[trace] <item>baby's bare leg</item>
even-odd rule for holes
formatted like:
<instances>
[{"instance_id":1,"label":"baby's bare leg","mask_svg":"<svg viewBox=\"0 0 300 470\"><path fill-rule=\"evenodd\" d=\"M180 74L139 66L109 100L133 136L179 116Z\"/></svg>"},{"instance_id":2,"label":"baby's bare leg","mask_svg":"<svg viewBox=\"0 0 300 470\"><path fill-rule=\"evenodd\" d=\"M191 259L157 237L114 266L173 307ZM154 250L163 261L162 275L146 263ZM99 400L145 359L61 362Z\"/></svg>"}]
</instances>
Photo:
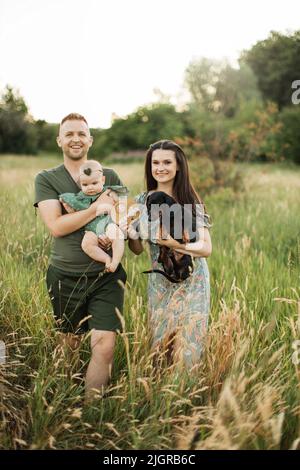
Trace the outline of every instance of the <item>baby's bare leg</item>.
<instances>
[{"instance_id":1,"label":"baby's bare leg","mask_svg":"<svg viewBox=\"0 0 300 470\"><path fill-rule=\"evenodd\" d=\"M124 235L122 231L116 224L110 223L107 227L106 234L110 239L112 243L112 251L113 253L111 262L106 264L106 269L111 272L115 272L121 260L124 253L125 244L124 239Z\"/></svg>"},{"instance_id":2,"label":"baby's bare leg","mask_svg":"<svg viewBox=\"0 0 300 470\"><path fill-rule=\"evenodd\" d=\"M111 262L111 257L100 248L98 244L98 238L96 234L91 231L86 231L82 241L82 245L81 246L84 252L91 258L99 262L106 264Z\"/></svg>"}]
</instances>

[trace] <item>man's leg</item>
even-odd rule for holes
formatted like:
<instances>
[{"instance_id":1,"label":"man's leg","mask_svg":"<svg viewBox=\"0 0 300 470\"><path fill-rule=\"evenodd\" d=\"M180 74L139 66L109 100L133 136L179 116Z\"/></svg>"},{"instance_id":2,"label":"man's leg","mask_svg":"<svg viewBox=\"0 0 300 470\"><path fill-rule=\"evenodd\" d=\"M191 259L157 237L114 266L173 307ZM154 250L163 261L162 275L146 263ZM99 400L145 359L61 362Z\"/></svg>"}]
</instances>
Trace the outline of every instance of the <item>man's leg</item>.
<instances>
[{"instance_id":1,"label":"man's leg","mask_svg":"<svg viewBox=\"0 0 300 470\"><path fill-rule=\"evenodd\" d=\"M90 316L89 323L89 327L91 330L91 352L92 354L86 377L86 397L87 401L93 397L92 388L101 391L107 384L111 374L117 332L122 330L122 316L124 296L124 288L126 281L126 273L121 264L114 273L106 273L98 279L97 283L93 284L93 288L88 292L87 303L87 310Z\"/></svg>"},{"instance_id":2,"label":"man's leg","mask_svg":"<svg viewBox=\"0 0 300 470\"><path fill-rule=\"evenodd\" d=\"M112 369L114 349L115 347L116 333L112 331L105 331L92 329L91 334L91 358L86 375L86 400L87 402L93 399L97 393L95 389L102 393L110 378Z\"/></svg>"},{"instance_id":3,"label":"man's leg","mask_svg":"<svg viewBox=\"0 0 300 470\"><path fill-rule=\"evenodd\" d=\"M72 377L75 371L81 369L79 349L83 338L82 332L88 331L87 324L83 320L85 316L86 309L85 300L86 280L83 275L80 279L76 276L72 278L72 273L65 272L61 271L50 265L48 269L46 278L48 291L52 305L57 327L57 350L63 362L65 371L68 377Z\"/></svg>"}]
</instances>

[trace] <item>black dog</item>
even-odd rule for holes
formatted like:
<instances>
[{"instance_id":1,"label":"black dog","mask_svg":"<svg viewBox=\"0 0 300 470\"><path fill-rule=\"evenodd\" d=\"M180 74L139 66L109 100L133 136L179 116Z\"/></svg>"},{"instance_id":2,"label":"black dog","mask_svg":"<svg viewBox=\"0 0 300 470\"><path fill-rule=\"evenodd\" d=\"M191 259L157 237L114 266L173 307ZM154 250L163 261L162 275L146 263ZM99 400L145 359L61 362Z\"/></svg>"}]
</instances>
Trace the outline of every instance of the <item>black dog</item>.
<instances>
[{"instance_id":1,"label":"black dog","mask_svg":"<svg viewBox=\"0 0 300 470\"><path fill-rule=\"evenodd\" d=\"M148 221L152 222L158 219L160 220L159 225L161 230L166 229L171 237L182 243L186 242L183 236L183 222L184 220L190 234L195 228L195 219L190 211L177 203L172 197L161 191L157 191L149 195L147 199L146 204L148 215ZM142 272L147 274L154 272L159 273L166 277L170 282L177 283L181 282L188 278L193 271L193 261L190 255L178 253L168 247L160 246L160 250L158 262L162 264L163 270L156 269ZM189 239L190 242L195 241L195 237Z\"/></svg>"}]
</instances>

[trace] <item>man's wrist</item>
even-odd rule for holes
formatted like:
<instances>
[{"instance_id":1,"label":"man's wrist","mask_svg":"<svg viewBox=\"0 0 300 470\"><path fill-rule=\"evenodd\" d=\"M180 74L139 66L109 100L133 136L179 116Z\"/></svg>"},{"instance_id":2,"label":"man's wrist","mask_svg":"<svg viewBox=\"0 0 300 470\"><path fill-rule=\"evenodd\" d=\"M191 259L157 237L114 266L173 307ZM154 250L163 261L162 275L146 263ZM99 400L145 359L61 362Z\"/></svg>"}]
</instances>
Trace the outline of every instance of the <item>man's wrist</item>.
<instances>
[{"instance_id":1,"label":"man's wrist","mask_svg":"<svg viewBox=\"0 0 300 470\"><path fill-rule=\"evenodd\" d=\"M92 217L95 218L97 215L97 206L95 204L91 204L87 209L87 210Z\"/></svg>"}]
</instances>

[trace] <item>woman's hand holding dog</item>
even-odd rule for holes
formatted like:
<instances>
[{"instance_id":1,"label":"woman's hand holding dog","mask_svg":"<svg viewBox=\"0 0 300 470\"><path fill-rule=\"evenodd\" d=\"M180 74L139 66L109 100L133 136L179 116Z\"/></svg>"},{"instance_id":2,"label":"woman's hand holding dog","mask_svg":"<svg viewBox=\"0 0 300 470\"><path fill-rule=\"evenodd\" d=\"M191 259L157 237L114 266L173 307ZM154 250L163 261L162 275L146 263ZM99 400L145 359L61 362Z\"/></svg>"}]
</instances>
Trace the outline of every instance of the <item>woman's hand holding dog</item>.
<instances>
[{"instance_id":1,"label":"woman's hand holding dog","mask_svg":"<svg viewBox=\"0 0 300 470\"><path fill-rule=\"evenodd\" d=\"M159 226L157 231L156 238L156 242L158 245L167 247L171 249L180 248L181 246L176 240L171 237L171 235L164 230L163 230L161 226Z\"/></svg>"},{"instance_id":2,"label":"woman's hand holding dog","mask_svg":"<svg viewBox=\"0 0 300 470\"><path fill-rule=\"evenodd\" d=\"M160 227L159 226L157 233L156 243L161 246L165 246L171 249L182 249L185 247L185 243L189 241L189 237L187 232L185 230L183 238L184 244L179 243L179 242L171 237L171 235L164 230Z\"/></svg>"}]
</instances>

